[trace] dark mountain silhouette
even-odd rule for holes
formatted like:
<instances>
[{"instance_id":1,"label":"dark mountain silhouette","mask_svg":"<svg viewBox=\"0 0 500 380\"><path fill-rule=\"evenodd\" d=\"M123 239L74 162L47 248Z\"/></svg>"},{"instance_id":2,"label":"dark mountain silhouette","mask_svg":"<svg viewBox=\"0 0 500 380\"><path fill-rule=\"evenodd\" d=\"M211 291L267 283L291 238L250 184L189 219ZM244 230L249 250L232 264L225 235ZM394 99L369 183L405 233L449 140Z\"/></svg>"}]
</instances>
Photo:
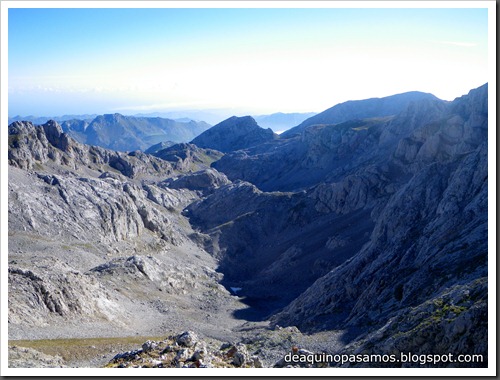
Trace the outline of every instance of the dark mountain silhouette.
<instances>
[{"instance_id":1,"label":"dark mountain silhouette","mask_svg":"<svg viewBox=\"0 0 500 380\"><path fill-rule=\"evenodd\" d=\"M270 129L262 129L251 116L241 117L233 116L212 127L191 141L192 143L202 148L208 148L217 150L223 152L227 152L234 151L259 145L266 142L276 139L277 135Z\"/></svg>"}]
</instances>

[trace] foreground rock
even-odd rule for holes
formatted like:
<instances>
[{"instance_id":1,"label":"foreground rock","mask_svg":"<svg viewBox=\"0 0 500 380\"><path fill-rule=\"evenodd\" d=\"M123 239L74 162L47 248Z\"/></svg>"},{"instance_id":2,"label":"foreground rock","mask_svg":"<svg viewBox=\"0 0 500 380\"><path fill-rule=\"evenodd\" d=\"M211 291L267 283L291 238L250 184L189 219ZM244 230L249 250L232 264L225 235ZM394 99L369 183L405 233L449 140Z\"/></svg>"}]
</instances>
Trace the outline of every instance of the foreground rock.
<instances>
[{"instance_id":1,"label":"foreground rock","mask_svg":"<svg viewBox=\"0 0 500 380\"><path fill-rule=\"evenodd\" d=\"M258 356L250 356L244 344L233 345L228 343L222 345L218 342L201 340L194 332L187 331L179 335L166 337L166 339L158 342L148 341L143 344L141 349L130 351L116 355L106 367L129 368L231 368L242 367L240 368L262 367L262 363Z\"/></svg>"},{"instance_id":2,"label":"foreground rock","mask_svg":"<svg viewBox=\"0 0 500 380\"><path fill-rule=\"evenodd\" d=\"M247 334L235 342L222 341L211 338L203 338L191 331L186 331L178 335L172 335L160 341L145 341L141 348L117 354L105 367L130 368L243 368L324 367L335 366L332 362L314 363L294 362L288 358L290 354L310 355L328 351L333 353L339 347L335 344L331 344L336 340L335 334L329 338L304 336L296 327L281 327L277 326L273 329L266 328L258 331L254 330L255 334Z\"/></svg>"}]
</instances>

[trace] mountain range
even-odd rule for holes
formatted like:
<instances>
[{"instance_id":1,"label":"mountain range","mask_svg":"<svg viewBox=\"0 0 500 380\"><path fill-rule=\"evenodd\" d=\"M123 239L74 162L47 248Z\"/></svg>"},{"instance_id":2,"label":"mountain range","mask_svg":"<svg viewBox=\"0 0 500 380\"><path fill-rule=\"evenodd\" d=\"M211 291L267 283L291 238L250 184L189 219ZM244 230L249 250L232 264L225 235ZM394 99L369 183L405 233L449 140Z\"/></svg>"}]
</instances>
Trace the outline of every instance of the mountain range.
<instances>
[{"instance_id":1,"label":"mountain range","mask_svg":"<svg viewBox=\"0 0 500 380\"><path fill-rule=\"evenodd\" d=\"M91 122L83 120L68 120L61 123L63 130L78 141L86 144L99 146L110 149L121 151L145 150L153 145L166 141L180 142L184 142L188 141L202 132L210 128L210 125L204 122L196 122L191 120L187 122L178 121L167 119L157 117L153 118L126 116L119 114L108 114L96 116Z\"/></svg>"},{"instance_id":2,"label":"mountain range","mask_svg":"<svg viewBox=\"0 0 500 380\"><path fill-rule=\"evenodd\" d=\"M253 117L232 117L189 139L190 143L158 145L149 154L138 151L124 152L91 145L104 126L125 122L117 115L103 115L86 135L86 145L78 142L55 120L39 125L19 120L9 125L9 339L106 337L174 333L187 330L224 343L216 356L191 352L173 362L189 367L195 354L214 367L220 355L234 366L284 366L282 358L289 350L338 354L479 354L484 360L479 363L441 363L437 366L488 366L488 88L486 84L449 103L429 94L416 92L339 104L306 120L281 136L261 127ZM155 359L162 367L173 360L148 355L150 343L133 355L116 356L124 366ZM347 366L420 366L416 363L351 363ZM120 137L106 134L99 137L106 144L118 144ZM64 128L82 134L78 124Z\"/></svg>"},{"instance_id":3,"label":"mountain range","mask_svg":"<svg viewBox=\"0 0 500 380\"><path fill-rule=\"evenodd\" d=\"M188 142L209 128L209 124L193 117L186 117L182 115L201 117L205 116L211 120L221 119L213 114L199 111L181 111L175 112L140 114L129 116L116 113L103 115L65 115L57 117L17 116L9 117L9 124L18 121L30 121L36 124L43 124L50 120L60 122L64 132L80 142L120 151L149 150L153 145L162 144ZM255 116L257 121L264 127L277 131L286 130L298 124L315 113L274 113L276 114Z\"/></svg>"}]
</instances>

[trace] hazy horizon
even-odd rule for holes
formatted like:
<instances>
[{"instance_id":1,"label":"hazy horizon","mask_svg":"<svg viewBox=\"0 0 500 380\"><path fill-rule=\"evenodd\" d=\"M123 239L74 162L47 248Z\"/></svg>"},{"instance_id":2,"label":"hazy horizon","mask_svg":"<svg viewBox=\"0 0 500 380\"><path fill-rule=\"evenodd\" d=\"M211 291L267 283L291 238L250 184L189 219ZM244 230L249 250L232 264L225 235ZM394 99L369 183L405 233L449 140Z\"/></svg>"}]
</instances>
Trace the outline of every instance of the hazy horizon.
<instances>
[{"instance_id":1,"label":"hazy horizon","mask_svg":"<svg viewBox=\"0 0 500 380\"><path fill-rule=\"evenodd\" d=\"M71 114L99 114L120 113L126 115L195 110L217 112L226 115L319 112L345 101L387 96L410 91L428 92L444 100L452 100L488 82L487 9L424 8L418 9L340 9L336 8L274 9L100 9L84 8L74 9L14 8L8 9L9 116L59 116Z\"/></svg>"}]
</instances>

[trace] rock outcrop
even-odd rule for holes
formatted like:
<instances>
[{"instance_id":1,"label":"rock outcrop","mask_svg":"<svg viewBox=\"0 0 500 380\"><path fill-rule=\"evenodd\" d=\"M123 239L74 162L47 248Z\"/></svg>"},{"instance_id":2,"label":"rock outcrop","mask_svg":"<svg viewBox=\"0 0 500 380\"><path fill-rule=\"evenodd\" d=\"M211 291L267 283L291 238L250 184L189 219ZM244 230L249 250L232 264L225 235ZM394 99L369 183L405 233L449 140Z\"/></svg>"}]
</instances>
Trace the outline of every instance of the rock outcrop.
<instances>
[{"instance_id":1,"label":"rock outcrop","mask_svg":"<svg viewBox=\"0 0 500 380\"><path fill-rule=\"evenodd\" d=\"M155 156L171 163L178 171L186 172L209 168L211 164L221 158L223 154L217 150L200 148L193 144L181 143L159 150L153 154Z\"/></svg>"},{"instance_id":2,"label":"rock outcrop","mask_svg":"<svg viewBox=\"0 0 500 380\"><path fill-rule=\"evenodd\" d=\"M13 346L9 348L9 368L62 368L66 367L63 360L60 356L56 356L48 355L33 349L29 348Z\"/></svg>"},{"instance_id":3,"label":"rock outcrop","mask_svg":"<svg viewBox=\"0 0 500 380\"><path fill-rule=\"evenodd\" d=\"M152 154L156 153L161 150L172 146L176 144L175 142L169 141L162 141L162 142L155 144L151 146L147 149L143 153Z\"/></svg>"},{"instance_id":4,"label":"rock outcrop","mask_svg":"<svg viewBox=\"0 0 500 380\"><path fill-rule=\"evenodd\" d=\"M72 170L78 170L87 168L102 172L110 170L115 170L128 177L133 178L143 175L159 175L167 176L174 171L171 165L166 161L138 152L128 154L107 150L99 147L80 144L74 140L67 134L63 132L59 124L50 120L42 126L36 126L29 122L15 122L9 125L9 165L23 169L43 171L45 162L64 166Z\"/></svg>"}]
</instances>

